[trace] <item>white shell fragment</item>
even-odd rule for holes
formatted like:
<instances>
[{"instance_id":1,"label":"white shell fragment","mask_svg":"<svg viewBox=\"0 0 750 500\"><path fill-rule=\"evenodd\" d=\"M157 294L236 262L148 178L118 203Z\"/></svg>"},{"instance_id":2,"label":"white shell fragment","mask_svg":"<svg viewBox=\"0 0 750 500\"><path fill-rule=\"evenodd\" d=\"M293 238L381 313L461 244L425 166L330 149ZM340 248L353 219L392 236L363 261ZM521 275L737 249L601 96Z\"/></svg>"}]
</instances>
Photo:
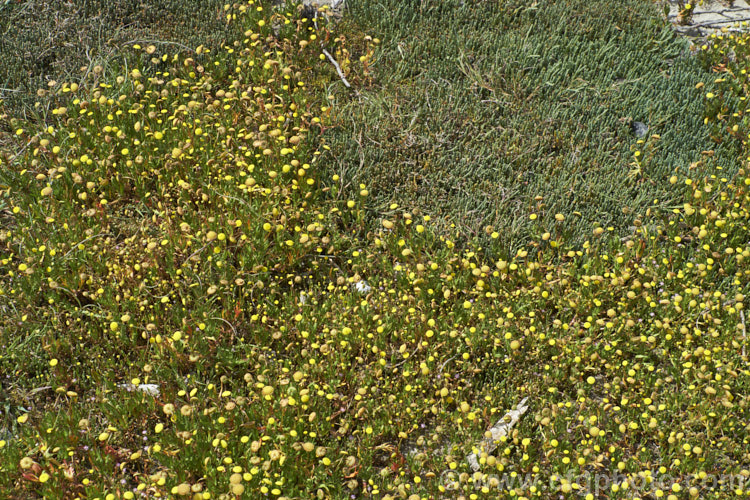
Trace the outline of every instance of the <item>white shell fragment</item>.
<instances>
[{"instance_id":1,"label":"white shell fragment","mask_svg":"<svg viewBox=\"0 0 750 500\"><path fill-rule=\"evenodd\" d=\"M507 435L515 424L519 421L521 416L529 409L526 403L528 398L524 398L517 406L517 408L508 412L490 429L491 437L486 438L477 445L478 451L467 456L466 458L472 469L475 472L479 471L480 467L478 457L482 452L489 454L496 449L501 438Z\"/></svg>"},{"instance_id":2,"label":"white shell fragment","mask_svg":"<svg viewBox=\"0 0 750 500\"><path fill-rule=\"evenodd\" d=\"M129 383L124 383L119 385L119 387L124 389L128 391L128 392L137 391L153 396L158 397L160 396L160 390L158 384L142 384L136 385Z\"/></svg>"}]
</instances>

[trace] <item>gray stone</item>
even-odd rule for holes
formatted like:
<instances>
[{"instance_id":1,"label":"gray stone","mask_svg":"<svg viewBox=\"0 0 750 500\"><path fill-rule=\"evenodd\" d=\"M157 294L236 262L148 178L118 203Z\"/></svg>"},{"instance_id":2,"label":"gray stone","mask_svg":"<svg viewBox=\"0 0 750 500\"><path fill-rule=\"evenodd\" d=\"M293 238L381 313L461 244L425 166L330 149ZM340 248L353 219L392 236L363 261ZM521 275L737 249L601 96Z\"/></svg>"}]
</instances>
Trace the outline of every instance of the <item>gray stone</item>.
<instances>
[{"instance_id":1,"label":"gray stone","mask_svg":"<svg viewBox=\"0 0 750 500\"><path fill-rule=\"evenodd\" d=\"M635 121L637 122L633 122L632 127L633 131L637 137L641 138L645 136L650 128L647 125L642 122Z\"/></svg>"},{"instance_id":2,"label":"gray stone","mask_svg":"<svg viewBox=\"0 0 750 500\"><path fill-rule=\"evenodd\" d=\"M708 37L713 34L725 32L743 32L750 31L750 4L745 0L724 1L710 0L704 0L702 4L695 0L694 4L689 1L666 0L665 5L668 9L665 9L667 20L673 24L677 32L689 38L696 43L702 43ZM691 4L692 15L683 20L680 10L685 4Z\"/></svg>"},{"instance_id":3,"label":"gray stone","mask_svg":"<svg viewBox=\"0 0 750 500\"><path fill-rule=\"evenodd\" d=\"M306 9L314 13L319 12L327 16L335 18L339 18L342 16L345 5L345 0L303 0L303 4Z\"/></svg>"}]
</instances>

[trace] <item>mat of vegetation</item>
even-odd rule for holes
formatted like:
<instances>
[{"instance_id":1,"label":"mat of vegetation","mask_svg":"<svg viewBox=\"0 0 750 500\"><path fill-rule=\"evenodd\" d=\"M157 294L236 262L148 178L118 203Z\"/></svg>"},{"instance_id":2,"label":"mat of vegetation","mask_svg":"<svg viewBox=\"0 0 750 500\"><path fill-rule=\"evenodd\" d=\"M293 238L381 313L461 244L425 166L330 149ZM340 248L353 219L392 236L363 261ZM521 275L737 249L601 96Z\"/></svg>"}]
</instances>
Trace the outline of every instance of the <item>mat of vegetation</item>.
<instances>
[{"instance_id":1,"label":"mat of vegetation","mask_svg":"<svg viewBox=\"0 0 750 500\"><path fill-rule=\"evenodd\" d=\"M21 113L38 101L45 102L37 94L38 89L46 89L49 81L79 82L91 68L98 64L104 71L117 70L123 63L123 46L141 41L174 47L182 45L193 48L201 44L216 45L226 39L234 25L227 23L222 10L224 2L217 0L205 0L198 2L179 0L150 0L137 2L129 0L42 1L36 0L7 0L0 3L0 95L15 113Z\"/></svg>"},{"instance_id":2,"label":"mat of vegetation","mask_svg":"<svg viewBox=\"0 0 750 500\"><path fill-rule=\"evenodd\" d=\"M685 175L705 150L714 156L695 167L703 174L713 165L734 165L738 152L736 141L711 135L703 125L706 102L694 86L707 78L699 63L690 54L687 41L676 35L651 1L631 0L604 3L578 0L552 2L455 0L410 2L385 0L376 3L352 2L345 20L368 28L370 34L384 40L374 66L375 87L359 91L357 98L339 107L342 124L329 135L335 154L326 167L341 174L354 192L359 181L369 185L374 194L373 202L380 208L402 200L431 214L449 217L465 235L483 235L485 226L493 226L501 235L494 255L521 248L536 236L528 215L535 212L547 224L557 212L575 214L560 227L566 237L582 243L592 222L625 230L652 205L668 206L676 200L665 179L677 172ZM648 131L639 138L632 128L634 121L648 125Z\"/></svg>"},{"instance_id":3,"label":"mat of vegetation","mask_svg":"<svg viewBox=\"0 0 750 500\"><path fill-rule=\"evenodd\" d=\"M749 379L744 303L749 283L750 176L744 163L678 169L667 180L672 207L652 206L652 224L621 233L592 224L580 245L564 239L560 228L575 214L565 211L534 219L535 231L551 234L504 258L489 259L476 238L459 245L461 231L437 223L430 212L415 213L407 195L378 218L376 229L362 230L383 194L366 184L347 197L346 178L328 174L322 159L343 152L321 142L327 127L343 126L327 102L329 86L341 84L321 48L345 64L345 75L358 89L366 85L379 50L375 39L322 24L315 30L292 5L272 11L251 1L227 7L226 14L244 35L222 47L190 54L162 53L157 47L136 45L130 49L138 64L104 76L93 71L83 84L59 83L48 123L8 116L16 146L0 149L0 413L0 498L153 498L546 498L723 497L747 489L735 479L747 476ZM749 55L743 39L725 38L706 47L699 62L717 74L695 98L725 104L744 89ZM748 135L742 100L719 115L697 114L711 133ZM475 448L503 414L526 397L529 410L493 451ZM585 480L597 473L610 475L605 491ZM474 471L465 457L476 452L480 470Z\"/></svg>"}]
</instances>

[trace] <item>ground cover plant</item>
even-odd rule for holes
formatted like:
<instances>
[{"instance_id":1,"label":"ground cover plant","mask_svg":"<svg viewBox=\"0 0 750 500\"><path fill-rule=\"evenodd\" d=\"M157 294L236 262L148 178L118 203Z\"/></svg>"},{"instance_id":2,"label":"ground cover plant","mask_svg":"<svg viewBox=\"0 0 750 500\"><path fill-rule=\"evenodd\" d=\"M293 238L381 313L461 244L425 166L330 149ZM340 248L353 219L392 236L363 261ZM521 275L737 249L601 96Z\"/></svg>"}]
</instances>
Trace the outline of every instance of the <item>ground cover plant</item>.
<instances>
[{"instance_id":1,"label":"ground cover plant","mask_svg":"<svg viewBox=\"0 0 750 500\"><path fill-rule=\"evenodd\" d=\"M219 45L236 25L226 23L222 11L224 3L217 0L207 0L199 2L185 2L181 0L150 0L144 3L125 0L88 0L75 2L22 0L0 1L0 57L4 63L0 67L0 96L16 115L26 112L37 102L46 106L46 100L36 95L38 89L46 89L49 81L77 82L85 76L85 71L99 64L104 72L126 64L128 52L122 50L125 45L145 41L158 46L169 45L171 51L180 45L194 48L200 44Z\"/></svg>"},{"instance_id":2,"label":"ground cover plant","mask_svg":"<svg viewBox=\"0 0 750 500\"><path fill-rule=\"evenodd\" d=\"M404 199L435 216L446 215L467 236L483 236L483 227L492 225L502 235L495 244L485 236L484 244L496 257L511 254L535 237L528 215L536 213L548 224L559 211L572 215L559 228L582 244L593 222L627 231L656 199L661 207L675 203L674 192L659 180L676 172L686 175L692 163L703 174L715 165L730 165L738 153L736 140L715 136L702 124L704 101L694 86L703 79L701 65L691 56L688 41L676 35L652 1L628 0L609 7L590 1L537 2L435 1L409 2L386 0L374 7L364 1L351 5L344 22L359 23L384 42L376 58L381 71L373 87L360 91L358 98L339 107L342 125L331 132L331 145L337 153L326 166L350 182L350 194L361 181L377 193L371 202L381 208ZM648 125L648 130L635 134L636 121ZM715 156L702 157L704 151Z\"/></svg>"},{"instance_id":3,"label":"ground cover plant","mask_svg":"<svg viewBox=\"0 0 750 500\"><path fill-rule=\"evenodd\" d=\"M224 16L241 27L242 37L218 47L178 53L139 43L130 48L135 65L106 75L93 69L86 81L53 87L48 121L5 115L15 146L0 150L0 311L0 384L0 496L11 498L496 498L503 495L521 498L719 498L747 493L748 433L748 365L744 303L748 285L750 179L743 102L748 57L744 38L716 37L702 50L703 80L692 87L701 103L698 119L711 134L735 141L743 156L728 162L681 168L654 179L670 193L671 205L649 203L632 232L592 224L575 239L563 229L573 212L527 214L529 244L501 258L490 258L483 241L503 240L497 228L483 227L483 239L471 237L406 199L381 207L382 188L356 184L329 170L330 158L340 154L328 133L338 123L332 86L344 85L322 49L341 62L346 79L358 90L373 84L380 42L375 35L349 33L320 19L313 23L294 4L273 8L253 2L227 5ZM492 453L475 448L493 424L524 397L530 409ZM578 478L599 471L616 478L599 490ZM475 472L464 457L477 452L480 469Z\"/></svg>"}]
</instances>

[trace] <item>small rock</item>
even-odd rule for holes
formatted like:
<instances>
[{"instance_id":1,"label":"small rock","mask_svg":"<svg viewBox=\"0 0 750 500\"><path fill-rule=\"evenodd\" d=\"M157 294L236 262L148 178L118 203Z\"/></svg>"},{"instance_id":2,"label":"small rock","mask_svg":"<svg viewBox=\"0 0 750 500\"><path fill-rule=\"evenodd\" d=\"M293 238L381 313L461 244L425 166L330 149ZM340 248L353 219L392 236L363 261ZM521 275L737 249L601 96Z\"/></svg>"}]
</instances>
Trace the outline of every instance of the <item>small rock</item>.
<instances>
[{"instance_id":1,"label":"small rock","mask_svg":"<svg viewBox=\"0 0 750 500\"><path fill-rule=\"evenodd\" d=\"M633 131L637 137L642 138L648 133L649 127L645 124L642 122L637 121L633 122L632 127Z\"/></svg>"}]
</instances>

